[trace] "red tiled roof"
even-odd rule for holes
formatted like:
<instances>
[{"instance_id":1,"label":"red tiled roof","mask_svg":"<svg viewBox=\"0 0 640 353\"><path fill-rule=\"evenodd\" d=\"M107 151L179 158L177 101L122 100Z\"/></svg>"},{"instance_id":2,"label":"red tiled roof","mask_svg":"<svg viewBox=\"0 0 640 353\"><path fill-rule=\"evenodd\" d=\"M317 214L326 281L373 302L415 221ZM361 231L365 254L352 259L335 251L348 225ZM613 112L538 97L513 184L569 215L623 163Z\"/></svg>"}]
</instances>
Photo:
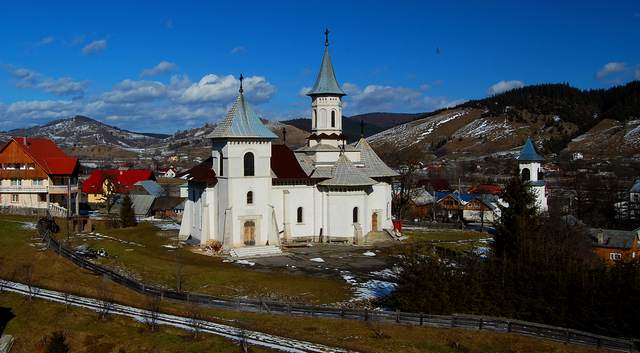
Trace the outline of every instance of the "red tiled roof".
<instances>
[{"instance_id":1,"label":"red tiled roof","mask_svg":"<svg viewBox=\"0 0 640 353\"><path fill-rule=\"evenodd\" d=\"M103 192L102 188L104 181L107 177L111 177L116 185L116 191L119 193L127 192L134 188L134 184L140 181L147 180L155 180L154 174L151 170L141 169L131 169L129 170L94 170L90 176L86 179L82 185L82 191L85 193L100 194Z\"/></svg>"},{"instance_id":2,"label":"red tiled roof","mask_svg":"<svg viewBox=\"0 0 640 353\"><path fill-rule=\"evenodd\" d=\"M278 179L304 179L308 178L307 174L303 170L293 152L288 146L272 144L271 169Z\"/></svg>"},{"instance_id":3,"label":"red tiled roof","mask_svg":"<svg viewBox=\"0 0 640 353\"><path fill-rule=\"evenodd\" d=\"M212 168L213 164L213 159L214 158L210 157L197 165L184 172L180 173L175 177L180 178L185 178L186 180L199 182L209 184L215 185L217 182L217 178L215 173Z\"/></svg>"},{"instance_id":4,"label":"red tiled roof","mask_svg":"<svg viewBox=\"0 0 640 353\"><path fill-rule=\"evenodd\" d=\"M503 190L501 186L500 185L490 184L479 184L477 185L472 187L468 189L468 193L479 194L485 194L496 195L501 194Z\"/></svg>"},{"instance_id":5,"label":"red tiled roof","mask_svg":"<svg viewBox=\"0 0 640 353\"><path fill-rule=\"evenodd\" d=\"M49 175L72 175L76 173L79 163L78 158L68 156L51 140L43 138L13 137L2 149L7 146L13 141L19 146Z\"/></svg>"}]
</instances>

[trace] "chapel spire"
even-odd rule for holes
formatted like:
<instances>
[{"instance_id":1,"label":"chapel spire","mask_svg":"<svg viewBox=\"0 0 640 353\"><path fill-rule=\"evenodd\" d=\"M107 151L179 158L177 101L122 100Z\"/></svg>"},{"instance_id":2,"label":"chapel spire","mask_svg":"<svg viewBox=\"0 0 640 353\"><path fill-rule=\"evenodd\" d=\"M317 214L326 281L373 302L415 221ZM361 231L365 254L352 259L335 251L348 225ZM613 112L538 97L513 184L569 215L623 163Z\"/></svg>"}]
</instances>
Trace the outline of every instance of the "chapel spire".
<instances>
[{"instance_id":1,"label":"chapel spire","mask_svg":"<svg viewBox=\"0 0 640 353\"><path fill-rule=\"evenodd\" d=\"M329 51L329 43L328 39L329 31L327 28L325 31L325 48L320 70L313 88L307 93L308 96L331 95L344 96L346 94L340 87L337 81L335 73L333 68Z\"/></svg>"}]
</instances>

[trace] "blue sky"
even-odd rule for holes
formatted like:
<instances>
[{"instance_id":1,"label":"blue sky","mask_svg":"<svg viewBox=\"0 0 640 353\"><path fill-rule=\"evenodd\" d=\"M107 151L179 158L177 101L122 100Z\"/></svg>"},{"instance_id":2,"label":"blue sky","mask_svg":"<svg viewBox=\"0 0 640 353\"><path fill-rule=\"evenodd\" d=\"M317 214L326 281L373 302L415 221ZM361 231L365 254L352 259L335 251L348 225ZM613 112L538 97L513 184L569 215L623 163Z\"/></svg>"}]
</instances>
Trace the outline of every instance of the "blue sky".
<instances>
[{"instance_id":1,"label":"blue sky","mask_svg":"<svg viewBox=\"0 0 640 353\"><path fill-rule=\"evenodd\" d=\"M323 50L325 26L330 29L330 48L338 80L348 94L344 109L347 115L377 111L410 112L429 111L527 84L564 81L580 88L602 88L640 78L640 2L636 1L507 1L465 1L447 2L409 1L340 1L230 1L214 4L193 1L105 2L96 5L89 2L1 2L0 12L0 130L33 125L81 113L113 125L138 131L172 132L220 120L235 97L239 73L246 75L246 93L257 111L267 119L306 117L309 113L309 99L301 94L314 83Z\"/></svg>"}]
</instances>

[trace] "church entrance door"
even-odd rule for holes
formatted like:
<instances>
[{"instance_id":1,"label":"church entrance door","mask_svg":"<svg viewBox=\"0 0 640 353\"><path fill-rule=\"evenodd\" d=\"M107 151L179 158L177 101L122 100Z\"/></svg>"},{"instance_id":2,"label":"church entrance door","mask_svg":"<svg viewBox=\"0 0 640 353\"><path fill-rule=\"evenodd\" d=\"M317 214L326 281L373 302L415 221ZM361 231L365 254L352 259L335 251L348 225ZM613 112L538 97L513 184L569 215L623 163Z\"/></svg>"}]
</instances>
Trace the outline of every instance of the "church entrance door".
<instances>
[{"instance_id":1,"label":"church entrance door","mask_svg":"<svg viewBox=\"0 0 640 353\"><path fill-rule=\"evenodd\" d=\"M374 212L372 215L372 231L378 231L378 216L377 212Z\"/></svg>"},{"instance_id":2,"label":"church entrance door","mask_svg":"<svg viewBox=\"0 0 640 353\"><path fill-rule=\"evenodd\" d=\"M244 234L243 238L245 246L254 246L255 244L255 222L253 221L246 221L244 224Z\"/></svg>"}]
</instances>

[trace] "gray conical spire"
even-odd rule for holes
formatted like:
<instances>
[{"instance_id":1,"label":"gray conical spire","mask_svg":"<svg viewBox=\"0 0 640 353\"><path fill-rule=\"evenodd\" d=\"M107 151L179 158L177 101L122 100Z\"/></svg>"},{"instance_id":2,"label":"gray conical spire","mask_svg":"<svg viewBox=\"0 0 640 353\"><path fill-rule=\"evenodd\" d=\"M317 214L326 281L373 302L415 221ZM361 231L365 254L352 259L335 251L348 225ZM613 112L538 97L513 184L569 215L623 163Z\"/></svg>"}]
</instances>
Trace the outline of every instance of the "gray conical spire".
<instances>
[{"instance_id":1,"label":"gray conical spire","mask_svg":"<svg viewBox=\"0 0 640 353\"><path fill-rule=\"evenodd\" d=\"M332 65L328 47L328 36L325 43L325 49L319 74L313 87L307 94L308 96L328 94L333 95L344 96L346 94L340 87L337 81L334 70ZM324 33L328 35L328 31Z\"/></svg>"}]
</instances>

